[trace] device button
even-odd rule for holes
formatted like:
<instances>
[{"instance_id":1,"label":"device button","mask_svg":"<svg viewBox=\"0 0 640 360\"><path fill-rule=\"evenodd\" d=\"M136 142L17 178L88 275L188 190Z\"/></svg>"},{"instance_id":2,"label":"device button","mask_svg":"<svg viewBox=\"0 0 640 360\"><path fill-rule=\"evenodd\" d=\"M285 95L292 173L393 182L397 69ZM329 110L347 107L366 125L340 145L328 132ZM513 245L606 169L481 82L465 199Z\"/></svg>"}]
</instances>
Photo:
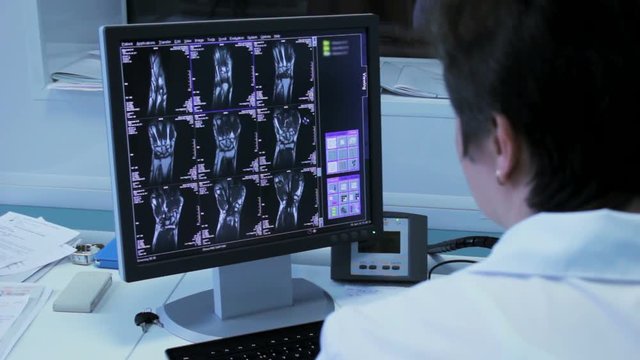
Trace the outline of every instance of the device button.
<instances>
[{"instance_id":1,"label":"device button","mask_svg":"<svg viewBox=\"0 0 640 360\"><path fill-rule=\"evenodd\" d=\"M377 269L377 266L376 265L370 265L367 267L371 270L373 270Z\"/></svg>"},{"instance_id":2,"label":"device button","mask_svg":"<svg viewBox=\"0 0 640 360\"><path fill-rule=\"evenodd\" d=\"M400 268L401 267L397 265L393 265L395 266L392 266L392 270L399 270Z\"/></svg>"},{"instance_id":3,"label":"device button","mask_svg":"<svg viewBox=\"0 0 640 360\"><path fill-rule=\"evenodd\" d=\"M390 266L388 265L383 265L382 268L384 270L389 270L390 268Z\"/></svg>"},{"instance_id":4,"label":"device button","mask_svg":"<svg viewBox=\"0 0 640 360\"><path fill-rule=\"evenodd\" d=\"M358 233L359 232L353 231L350 233L351 239L352 240L358 240L360 237Z\"/></svg>"},{"instance_id":5,"label":"device button","mask_svg":"<svg viewBox=\"0 0 640 360\"><path fill-rule=\"evenodd\" d=\"M365 239L369 239L371 237L369 233L369 231L365 230L360 230L360 238Z\"/></svg>"},{"instance_id":6,"label":"device button","mask_svg":"<svg viewBox=\"0 0 640 360\"><path fill-rule=\"evenodd\" d=\"M337 235L331 235L330 237L330 241L333 243L335 243L339 242L339 239Z\"/></svg>"},{"instance_id":7,"label":"device button","mask_svg":"<svg viewBox=\"0 0 640 360\"><path fill-rule=\"evenodd\" d=\"M340 233L340 241L345 242L349 241L349 237L346 233L342 233L341 235Z\"/></svg>"},{"instance_id":8,"label":"device button","mask_svg":"<svg viewBox=\"0 0 640 360\"><path fill-rule=\"evenodd\" d=\"M359 269L367 269L367 265L361 264L360 266L359 264Z\"/></svg>"}]
</instances>

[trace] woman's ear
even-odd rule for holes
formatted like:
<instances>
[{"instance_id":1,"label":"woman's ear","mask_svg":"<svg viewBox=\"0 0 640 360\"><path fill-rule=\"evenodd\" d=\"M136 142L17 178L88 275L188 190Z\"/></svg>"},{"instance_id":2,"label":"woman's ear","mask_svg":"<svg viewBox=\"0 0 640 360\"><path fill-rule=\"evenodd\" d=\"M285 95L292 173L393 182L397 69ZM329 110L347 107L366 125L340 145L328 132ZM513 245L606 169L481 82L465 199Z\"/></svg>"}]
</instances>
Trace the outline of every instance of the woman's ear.
<instances>
[{"instance_id":1,"label":"woman's ear","mask_svg":"<svg viewBox=\"0 0 640 360\"><path fill-rule=\"evenodd\" d=\"M495 131L494 134L494 147L496 159L496 176L499 183L503 184L508 182L514 174L520 153L520 146L517 140L517 137L509 120L503 114L495 113L494 118Z\"/></svg>"}]
</instances>

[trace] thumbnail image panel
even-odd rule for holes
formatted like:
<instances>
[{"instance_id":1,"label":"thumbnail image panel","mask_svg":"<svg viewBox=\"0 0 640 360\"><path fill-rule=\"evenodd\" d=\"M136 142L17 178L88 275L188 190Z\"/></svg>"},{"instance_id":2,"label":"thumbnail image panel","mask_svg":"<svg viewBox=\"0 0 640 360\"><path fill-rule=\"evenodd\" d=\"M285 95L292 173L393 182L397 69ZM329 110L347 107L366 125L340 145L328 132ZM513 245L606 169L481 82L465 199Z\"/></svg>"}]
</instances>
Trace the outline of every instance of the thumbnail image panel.
<instances>
[{"instance_id":1,"label":"thumbnail image panel","mask_svg":"<svg viewBox=\"0 0 640 360\"><path fill-rule=\"evenodd\" d=\"M154 46L122 49L123 69L123 74L125 86L124 92L125 96L127 118L136 118L182 114L190 112L191 104L191 95L189 77L189 53L187 45L178 45L174 46Z\"/></svg>"},{"instance_id":2,"label":"thumbnail image panel","mask_svg":"<svg viewBox=\"0 0 640 360\"><path fill-rule=\"evenodd\" d=\"M194 112L200 112L253 107L255 103L254 96L252 42L241 42L239 43L226 43L191 45L191 52L193 72L192 76L194 95Z\"/></svg>"},{"instance_id":3,"label":"thumbnail image panel","mask_svg":"<svg viewBox=\"0 0 640 360\"><path fill-rule=\"evenodd\" d=\"M258 132L259 130L261 168L268 171L313 166L317 164L316 143L316 124L313 104L287 106L258 109Z\"/></svg>"},{"instance_id":4,"label":"thumbnail image panel","mask_svg":"<svg viewBox=\"0 0 640 360\"><path fill-rule=\"evenodd\" d=\"M283 105L314 102L314 81L312 43L310 37L300 39L287 39L256 42L255 57L257 106Z\"/></svg>"},{"instance_id":5,"label":"thumbnail image panel","mask_svg":"<svg viewBox=\"0 0 640 360\"><path fill-rule=\"evenodd\" d=\"M177 251L195 247L200 238L200 230L197 223L197 187L195 183L181 185L154 187L134 190L134 206L136 237L136 248L139 259L152 255L167 254Z\"/></svg>"},{"instance_id":6,"label":"thumbnail image panel","mask_svg":"<svg viewBox=\"0 0 640 360\"><path fill-rule=\"evenodd\" d=\"M254 109L241 111L219 112L195 115L196 131L196 145L197 158L202 165L199 170L200 179L226 177L257 172L258 168L257 135L257 123Z\"/></svg>"},{"instance_id":7,"label":"thumbnail image panel","mask_svg":"<svg viewBox=\"0 0 640 360\"><path fill-rule=\"evenodd\" d=\"M327 178L327 200L328 218L329 220L346 217L361 215L362 213L361 179L359 174L350 175Z\"/></svg>"},{"instance_id":8,"label":"thumbnail image panel","mask_svg":"<svg viewBox=\"0 0 640 360\"><path fill-rule=\"evenodd\" d=\"M359 130L354 129L345 131L331 132L325 134L326 162L326 173L330 175L342 173L359 171L361 167L359 137Z\"/></svg>"},{"instance_id":9,"label":"thumbnail image panel","mask_svg":"<svg viewBox=\"0 0 640 360\"><path fill-rule=\"evenodd\" d=\"M315 168L300 169L281 171L270 174L262 174L262 198L264 211L267 216L268 222L264 224L263 231L267 234L281 233L303 229L318 227L317 180L315 173Z\"/></svg>"},{"instance_id":10,"label":"thumbnail image panel","mask_svg":"<svg viewBox=\"0 0 640 360\"><path fill-rule=\"evenodd\" d=\"M219 244L254 237L260 233L260 222L259 175L242 176L201 182L199 188L201 209L200 217L203 225L202 239L211 244Z\"/></svg>"},{"instance_id":11,"label":"thumbnail image panel","mask_svg":"<svg viewBox=\"0 0 640 360\"><path fill-rule=\"evenodd\" d=\"M175 117L165 117L128 120L128 134L131 171L131 177L133 188L162 185L195 180L196 161L193 144L194 139L193 116L179 116Z\"/></svg>"}]
</instances>

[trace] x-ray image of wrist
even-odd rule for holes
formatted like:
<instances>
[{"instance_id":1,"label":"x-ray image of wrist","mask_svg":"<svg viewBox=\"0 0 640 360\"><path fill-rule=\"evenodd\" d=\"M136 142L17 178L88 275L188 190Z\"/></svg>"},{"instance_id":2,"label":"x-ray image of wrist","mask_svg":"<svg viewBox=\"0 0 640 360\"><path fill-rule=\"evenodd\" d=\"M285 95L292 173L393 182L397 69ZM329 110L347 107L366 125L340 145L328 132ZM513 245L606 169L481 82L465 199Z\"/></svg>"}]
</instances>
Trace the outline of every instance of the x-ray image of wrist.
<instances>
[{"instance_id":1,"label":"x-ray image of wrist","mask_svg":"<svg viewBox=\"0 0 640 360\"><path fill-rule=\"evenodd\" d=\"M214 185L214 192L217 204L220 211L219 219L216 231L216 237L219 242L228 241L238 239L239 235L241 213L246 194L246 190L245 186L239 183L235 183L231 180L224 180Z\"/></svg>"},{"instance_id":2,"label":"x-ray image of wrist","mask_svg":"<svg viewBox=\"0 0 640 360\"><path fill-rule=\"evenodd\" d=\"M213 54L215 72L214 85L213 106L216 108L229 107L231 104L231 98L233 89L232 80L232 68L233 62L229 50L224 47L216 47Z\"/></svg>"},{"instance_id":3,"label":"x-ray image of wrist","mask_svg":"<svg viewBox=\"0 0 640 360\"><path fill-rule=\"evenodd\" d=\"M292 95L295 54L292 46L287 43L278 43L273 47L273 52L275 68L275 77L273 99L274 103L279 104L287 104L291 102Z\"/></svg>"},{"instance_id":4,"label":"x-ray image of wrist","mask_svg":"<svg viewBox=\"0 0 640 360\"><path fill-rule=\"evenodd\" d=\"M167 90L165 73L161 61L160 56L158 52L152 52L149 57L150 61L151 80L150 85L148 108L148 114L158 114L166 112L167 98Z\"/></svg>"},{"instance_id":5,"label":"x-ray image of wrist","mask_svg":"<svg viewBox=\"0 0 640 360\"><path fill-rule=\"evenodd\" d=\"M150 184L157 185L170 182L172 178L172 171L174 155L175 140L177 135L174 124L171 120L161 119L150 123L148 130L152 152L152 156L150 176Z\"/></svg>"},{"instance_id":6,"label":"x-ray image of wrist","mask_svg":"<svg viewBox=\"0 0 640 360\"><path fill-rule=\"evenodd\" d=\"M160 252L176 250L178 245L178 224L184 201L178 189L163 188L154 190L150 197L153 214L156 222L152 246L152 252Z\"/></svg>"},{"instance_id":7,"label":"x-ray image of wrist","mask_svg":"<svg viewBox=\"0 0 640 360\"><path fill-rule=\"evenodd\" d=\"M301 117L298 111L294 109L275 108L273 119L276 138L276 145L273 163L274 168L289 168L294 166L295 162L296 145L301 121Z\"/></svg>"},{"instance_id":8,"label":"x-ray image of wrist","mask_svg":"<svg viewBox=\"0 0 640 360\"><path fill-rule=\"evenodd\" d=\"M216 146L216 151L213 172L214 176L230 175L235 174L236 168L237 151L241 126L240 120L237 114L215 114L213 120L213 129Z\"/></svg>"},{"instance_id":9,"label":"x-ray image of wrist","mask_svg":"<svg viewBox=\"0 0 640 360\"><path fill-rule=\"evenodd\" d=\"M280 204L275 227L279 230L289 230L297 227L298 209L304 186L304 178L301 172L285 172L274 175L274 183L278 199Z\"/></svg>"}]
</instances>

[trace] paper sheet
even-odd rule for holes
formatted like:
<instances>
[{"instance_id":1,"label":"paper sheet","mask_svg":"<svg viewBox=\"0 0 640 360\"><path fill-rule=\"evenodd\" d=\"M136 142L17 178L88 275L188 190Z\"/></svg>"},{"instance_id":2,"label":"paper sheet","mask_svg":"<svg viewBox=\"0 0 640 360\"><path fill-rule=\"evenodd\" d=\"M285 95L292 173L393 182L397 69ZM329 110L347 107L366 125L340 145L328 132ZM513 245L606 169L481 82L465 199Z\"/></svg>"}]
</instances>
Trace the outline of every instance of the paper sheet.
<instances>
[{"instance_id":1,"label":"paper sheet","mask_svg":"<svg viewBox=\"0 0 640 360\"><path fill-rule=\"evenodd\" d=\"M74 252L74 248L66 244L77 236L79 232L43 220L11 212L0 216L0 275L14 274L42 266L66 256Z\"/></svg>"},{"instance_id":2,"label":"paper sheet","mask_svg":"<svg viewBox=\"0 0 640 360\"><path fill-rule=\"evenodd\" d=\"M10 304L2 310L10 317L15 317L2 336L0 336L0 359L5 359L12 349L31 323L42 309L51 295L52 290L42 285L34 284L14 283L0 282L0 299L6 297L17 297L21 299L6 300L11 301L15 300L18 303ZM24 307L20 310L20 301L26 301ZM4 306L0 305L0 308Z\"/></svg>"},{"instance_id":3,"label":"paper sheet","mask_svg":"<svg viewBox=\"0 0 640 360\"><path fill-rule=\"evenodd\" d=\"M29 294L25 295L0 295L0 338L3 338L8 330L25 308L27 304L29 299Z\"/></svg>"},{"instance_id":4,"label":"paper sheet","mask_svg":"<svg viewBox=\"0 0 640 360\"><path fill-rule=\"evenodd\" d=\"M94 50L86 53L83 57L78 59L65 67L51 74L52 82L47 85L48 89L83 91L103 91L101 60L100 55L98 50Z\"/></svg>"},{"instance_id":5,"label":"paper sheet","mask_svg":"<svg viewBox=\"0 0 640 360\"><path fill-rule=\"evenodd\" d=\"M75 248L66 244L64 244L59 246L46 248L46 250L40 249L34 252L30 253L28 257L20 261L11 263L10 265L0 268L0 276L20 273L32 269L39 268L59 259L63 258L75 252Z\"/></svg>"},{"instance_id":6,"label":"paper sheet","mask_svg":"<svg viewBox=\"0 0 640 360\"><path fill-rule=\"evenodd\" d=\"M70 64L58 71L52 73L51 78L55 81L60 81L68 83L85 84L89 83L102 85L102 76L101 61L99 53L90 51L86 55Z\"/></svg>"},{"instance_id":7,"label":"paper sheet","mask_svg":"<svg viewBox=\"0 0 640 360\"><path fill-rule=\"evenodd\" d=\"M12 212L8 212L0 217L0 229L5 229L13 239L32 241L38 241L42 243L46 243L52 245L59 245L67 242L79 234L79 232L47 221L40 218L36 218Z\"/></svg>"},{"instance_id":8,"label":"paper sheet","mask_svg":"<svg viewBox=\"0 0 640 360\"><path fill-rule=\"evenodd\" d=\"M406 286L394 286L380 285L365 284L361 285L348 285L343 288L345 297L339 297L339 300L335 300L342 306L346 305L363 304L378 300L378 299L395 295L405 290Z\"/></svg>"}]
</instances>

